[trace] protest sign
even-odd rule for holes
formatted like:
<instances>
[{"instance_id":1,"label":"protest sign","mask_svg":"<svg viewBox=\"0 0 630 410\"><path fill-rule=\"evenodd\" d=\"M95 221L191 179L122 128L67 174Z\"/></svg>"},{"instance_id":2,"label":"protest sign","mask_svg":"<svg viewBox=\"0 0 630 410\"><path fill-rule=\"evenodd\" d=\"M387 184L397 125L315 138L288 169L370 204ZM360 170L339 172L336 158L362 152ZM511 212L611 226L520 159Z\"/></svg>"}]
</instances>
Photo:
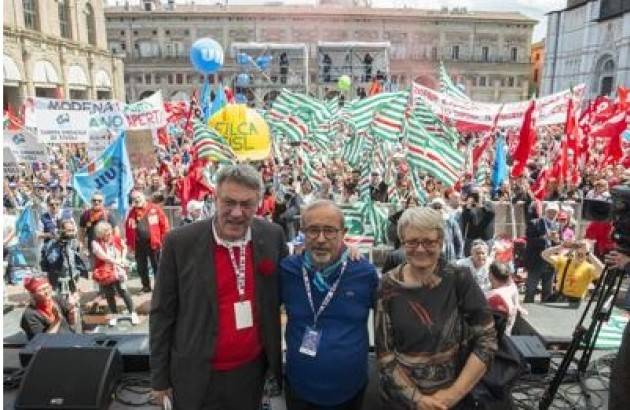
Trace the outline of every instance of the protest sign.
<instances>
[{"instance_id":1,"label":"protest sign","mask_svg":"<svg viewBox=\"0 0 630 410\"><path fill-rule=\"evenodd\" d=\"M38 142L37 137L30 132L24 129L20 130L14 130L4 129L4 137L3 146L9 148L13 154L17 162L26 162L31 163L36 161L43 162L48 162L48 157L46 147Z\"/></svg>"},{"instance_id":2,"label":"protest sign","mask_svg":"<svg viewBox=\"0 0 630 410\"><path fill-rule=\"evenodd\" d=\"M126 104L124 108L124 112L128 126L128 130L142 130L158 128L166 126L166 114L164 107L161 91L157 91L149 97L138 102L130 104Z\"/></svg>"},{"instance_id":3,"label":"protest sign","mask_svg":"<svg viewBox=\"0 0 630 410\"><path fill-rule=\"evenodd\" d=\"M89 143L89 129L101 127L121 131L126 127L125 119L121 112L121 102L105 100L100 101L78 100L65 100L41 98L33 98L28 100L25 110L26 114L26 125L36 128L39 143Z\"/></svg>"},{"instance_id":4,"label":"protest sign","mask_svg":"<svg viewBox=\"0 0 630 410\"><path fill-rule=\"evenodd\" d=\"M19 175L19 169L17 161L11 149L5 146L3 149L3 162L4 176L15 176Z\"/></svg>"},{"instance_id":5,"label":"protest sign","mask_svg":"<svg viewBox=\"0 0 630 410\"><path fill-rule=\"evenodd\" d=\"M107 129L101 129L95 130L91 129L89 135L89 142L87 146L87 152L88 160L92 161L102 154L116 136Z\"/></svg>"},{"instance_id":6,"label":"protest sign","mask_svg":"<svg viewBox=\"0 0 630 410\"><path fill-rule=\"evenodd\" d=\"M131 165L133 169L146 168L152 168L155 164L155 149L153 143L153 139L151 130L127 130L126 147Z\"/></svg>"}]
</instances>

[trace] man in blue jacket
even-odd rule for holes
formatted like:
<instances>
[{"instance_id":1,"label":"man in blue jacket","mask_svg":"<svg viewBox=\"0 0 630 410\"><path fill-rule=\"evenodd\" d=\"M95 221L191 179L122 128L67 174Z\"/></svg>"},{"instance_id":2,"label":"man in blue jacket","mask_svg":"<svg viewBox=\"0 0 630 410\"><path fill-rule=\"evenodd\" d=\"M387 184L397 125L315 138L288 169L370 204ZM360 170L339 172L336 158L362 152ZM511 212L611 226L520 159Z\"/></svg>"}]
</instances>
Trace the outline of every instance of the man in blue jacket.
<instances>
[{"instance_id":1,"label":"man in blue jacket","mask_svg":"<svg viewBox=\"0 0 630 410\"><path fill-rule=\"evenodd\" d=\"M345 233L343 213L332 201L318 199L305 208L302 214L302 230L305 235L305 252L301 255L290 256L281 262L281 298L286 310L287 318L286 334L286 401L288 410L298 410L327 408L355 410L361 409L364 391L368 381L368 351L369 345L367 324L369 309L373 306L378 279L375 267L364 259L351 260L343 241Z\"/></svg>"}]
</instances>

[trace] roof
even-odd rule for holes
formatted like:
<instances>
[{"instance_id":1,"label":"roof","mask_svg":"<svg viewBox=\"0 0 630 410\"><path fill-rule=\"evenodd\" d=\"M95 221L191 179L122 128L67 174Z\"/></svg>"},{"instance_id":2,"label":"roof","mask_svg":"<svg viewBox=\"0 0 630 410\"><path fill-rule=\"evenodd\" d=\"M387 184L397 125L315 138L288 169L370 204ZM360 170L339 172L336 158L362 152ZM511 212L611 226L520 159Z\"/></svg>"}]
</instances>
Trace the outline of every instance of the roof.
<instances>
[{"instance_id":1,"label":"roof","mask_svg":"<svg viewBox=\"0 0 630 410\"><path fill-rule=\"evenodd\" d=\"M105 16L120 14L131 17L146 16L181 16L222 15L230 17L237 15L286 15L315 17L320 16L325 17L332 16L390 18L417 18L431 20L487 20L510 21L535 25L538 21L518 12L478 11L454 12L444 12L439 10L408 8L369 8L355 7L351 8L297 5L293 6L285 5L278 6L260 5L230 5L225 7L216 5L186 4L177 4L174 10L161 9L153 11L145 11L138 5L131 5L128 9L123 6L105 7Z\"/></svg>"}]
</instances>

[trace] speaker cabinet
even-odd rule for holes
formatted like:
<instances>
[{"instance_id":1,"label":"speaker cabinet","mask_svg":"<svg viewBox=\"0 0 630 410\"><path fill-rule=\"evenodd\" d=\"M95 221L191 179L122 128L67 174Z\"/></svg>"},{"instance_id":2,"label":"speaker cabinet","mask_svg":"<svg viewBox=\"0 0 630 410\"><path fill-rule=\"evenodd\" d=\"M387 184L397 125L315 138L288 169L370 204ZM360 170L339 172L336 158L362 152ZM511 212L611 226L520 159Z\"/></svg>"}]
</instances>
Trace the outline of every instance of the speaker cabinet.
<instances>
[{"instance_id":1,"label":"speaker cabinet","mask_svg":"<svg viewBox=\"0 0 630 410\"><path fill-rule=\"evenodd\" d=\"M51 409L61 409L104 410L110 405L113 391L122 376L122 359L117 349L101 347L49 347L38 350L32 358L26 371L15 404L15 409L20 410Z\"/></svg>"}]
</instances>

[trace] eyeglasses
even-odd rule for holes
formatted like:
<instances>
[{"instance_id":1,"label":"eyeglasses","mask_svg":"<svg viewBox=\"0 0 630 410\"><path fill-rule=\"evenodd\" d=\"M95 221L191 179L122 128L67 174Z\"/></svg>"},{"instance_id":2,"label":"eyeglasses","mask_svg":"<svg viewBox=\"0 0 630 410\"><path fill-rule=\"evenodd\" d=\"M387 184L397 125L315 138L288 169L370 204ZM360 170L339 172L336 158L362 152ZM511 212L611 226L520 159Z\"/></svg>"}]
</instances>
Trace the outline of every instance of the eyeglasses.
<instances>
[{"instance_id":1,"label":"eyeglasses","mask_svg":"<svg viewBox=\"0 0 630 410\"><path fill-rule=\"evenodd\" d=\"M221 202L224 208L228 210L233 210L239 207L245 211L251 211L257 209L257 202L251 201L245 201L241 202L229 199L221 199Z\"/></svg>"},{"instance_id":2,"label":"eyeglasses","mask_svg":"<svg viewBox=\"0 0 630 410\"><path fill-rule=\"evenodd\" d=\"M336 238L338 234L341 229L338 228L325 226L326 227L313 226L304 228L305 236L310 239L318 239L321 233L323 233L325 239L332 239Z\"/></svg>"},{"instance_id":3,"label":"eyeglasses","mask_svg":"<svg viewBox=\"0 0 630 410\"><path fill-rule=\"evenodd\" d=\"M47 204L51 207L54 207L59 206L59 203L55 202L51 202Z\"/></svg>"},{"instance_id":4,"label":"eyeglasses","mask_svg":"<svg viewBox=\"0 0 630 410\"><path fill-rule=\"evenodd\" d=\"M135 197L131 198L132 203L140 203L141 201L141 197Z\"/></svg>"},{"instance_id":5,"label":"eyeglasses","mask_svg":"<svg viewBox=\"0 0 630 410\"><path fill-rule=\"evenodd\" d=\"M424 239L414 239L402 242L405 248L409 250L416 249L420 244L425 249L433 249L437 247L441 242L441 238L439 238L434 240L426 238Z\"/></svg>"},{"instance_id":6,"label":"eyeglasses","mask_svg":"<svg viewBox=\"0 0 630 410\"><path fill-rule=\"evenodd\" d=\"M92 199L92 203L96 204L101 203L104 201L101 199Z\"/></svg>"}]
</instances>

